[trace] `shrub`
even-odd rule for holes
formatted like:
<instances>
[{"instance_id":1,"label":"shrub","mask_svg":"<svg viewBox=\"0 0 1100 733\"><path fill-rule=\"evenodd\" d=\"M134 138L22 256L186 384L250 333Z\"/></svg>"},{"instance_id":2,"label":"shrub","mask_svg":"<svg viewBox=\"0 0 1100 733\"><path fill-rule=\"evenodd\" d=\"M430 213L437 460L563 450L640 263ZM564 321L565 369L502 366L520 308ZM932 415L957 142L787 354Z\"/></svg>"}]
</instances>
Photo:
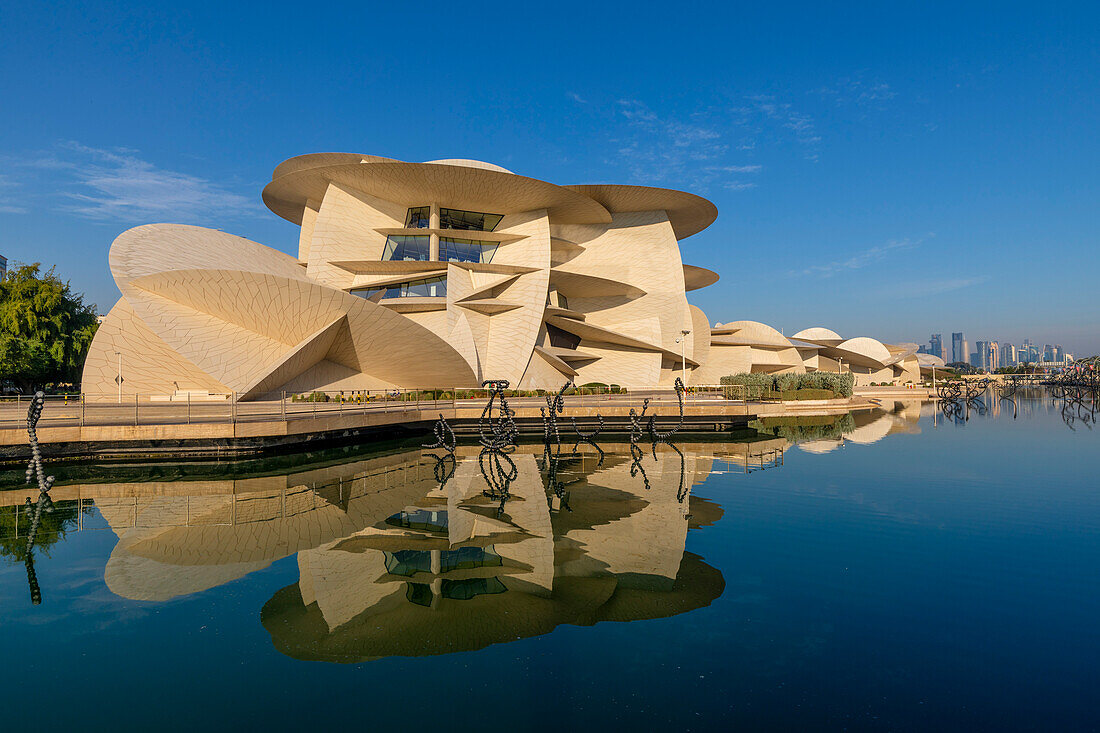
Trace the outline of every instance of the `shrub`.
<instances>
[{"instance_id":1,"label":"shrub","mask_svg":"<svg viewBox=\"0 0 1100 733\"><path fill-rule=\"evenodd\" d=\"M838 397L847 398L851 397L855 379L852 373L811 372L813 373L775 375L755 373L744 373L722 377L720 381L721 385L740 385L748 388L750 398L774 396L804 390L812 390L827 391ZM801 399L828 399L824 397L804 397Z\"/></svg>"},{"instance_id":2,"label":"shrub","mask_svg":"<svg viewBox=\"0 0 1100 733\"><path fill-rule=\"evenodd\" d=\"M292 397L292 402L329 402L331 398L326 393L316 391L307 395L297 394Z\"/></svg>"}]
</instances>

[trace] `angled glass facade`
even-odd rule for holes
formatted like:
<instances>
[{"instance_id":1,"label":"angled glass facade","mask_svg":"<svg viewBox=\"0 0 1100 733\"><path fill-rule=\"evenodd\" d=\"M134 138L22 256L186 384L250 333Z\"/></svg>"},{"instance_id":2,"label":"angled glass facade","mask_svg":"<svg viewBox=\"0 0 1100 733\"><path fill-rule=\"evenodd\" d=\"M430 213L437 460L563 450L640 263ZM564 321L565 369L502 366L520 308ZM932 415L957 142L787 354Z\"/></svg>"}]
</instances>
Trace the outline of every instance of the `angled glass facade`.
<instances>
[{"instance_id":1,"label":"angled glass facade","mask_svg":"<svg viewBox=\"0 0 1100 733\"><path fill-rule=\"evenodd\" d=\"M405 228L428 228L430 225L430 206L411 207L408 211L405 224Z\"/></svg>"},{"instance_id":2,"label":"angled glass facade","mask_svg":"<svg viewBox=\"0 0 1100 733\"><path fill-rule=\"evenodd\" d=\"M490 263L498 247L498 243L456 238L440 238L439 260L444 261Z\"/></svg>"},{"instance_id":3,"label":"angled glass facade","mask_svg":"<svg viewBox=\"0 0 1100 733\"><path fill-rule=\"evenodd\" d=\"M504 216L502 215L444 208L440 208L440 227L444 229L454 229L484 231L492 232Z\"/></svg>"},{"instance_id":4,"label":"angled glass facade","mask_svg":"<svg viewBox=\"0 0 1100 733\"><path fill-rule=\"evenodd\" d=\"M426 235L392 235L387 238L382 259L392 261L426 261L430 259L430 238Z\"/></svg>"}]
</instances>

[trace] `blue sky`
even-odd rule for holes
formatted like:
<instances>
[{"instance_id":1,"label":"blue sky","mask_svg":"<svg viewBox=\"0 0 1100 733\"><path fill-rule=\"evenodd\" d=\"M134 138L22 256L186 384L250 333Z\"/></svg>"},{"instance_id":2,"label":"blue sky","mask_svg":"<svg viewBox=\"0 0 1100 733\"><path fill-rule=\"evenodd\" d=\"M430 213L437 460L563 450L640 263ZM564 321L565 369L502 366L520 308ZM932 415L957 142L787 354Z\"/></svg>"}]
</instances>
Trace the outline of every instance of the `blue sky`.
<instances>
[{"instance_id":1,"label":"blue sky","mask_svg":"<svg viewBox=\"0 0 1100 733\"><path fill-rule=\"evenodd\" d=\"M0 4L0 98L6 100L0 132L0 255L51 264L105 311L118 296L107 266L108 245L121 231L144 222L176 221L220 228L290 252L296 251L296 228L263 208L259 194L276 163L296 154L321 151L363 152L409 160L466 157L491 161L525 175L561 183L633 183L687 189L715 201L721 214L712 228L681 243L685 261L719 271L722 281L690 296L714 322L754 318L791 332L814 324L889 341L925 341L931 332L964 331L969 339L1056 341L1079 355L1100 352L1097 239L1100 232L1100 9L1090 4L939 3L650 5L645 3L463 4L137 4Z\"/></svg>"}]
</instances>

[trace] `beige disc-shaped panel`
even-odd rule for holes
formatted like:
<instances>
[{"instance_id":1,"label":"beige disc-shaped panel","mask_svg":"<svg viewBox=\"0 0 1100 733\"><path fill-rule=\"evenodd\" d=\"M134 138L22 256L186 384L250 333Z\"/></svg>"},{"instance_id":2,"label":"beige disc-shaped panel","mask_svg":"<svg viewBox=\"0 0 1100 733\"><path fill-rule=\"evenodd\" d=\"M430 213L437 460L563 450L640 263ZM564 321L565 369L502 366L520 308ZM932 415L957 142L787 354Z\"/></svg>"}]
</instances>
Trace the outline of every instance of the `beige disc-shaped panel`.
<instances>
[{"instance_id":1,"label":"beige disc-shaped panel","mask_svg":"<svg viewBox=\"0 0 1100 733\"><path fill-rule=\"evenodd\" d=\"M439 336L410 319L374 303L310 280L291 257L248 240L201 228L160 225L132 230L117 239L111 253L112 270L134 314L168 347L231 390L249 398L272 391L325 359L394 386L474 385L477 375L466 359Z\"/></svg>"}]
</instances>

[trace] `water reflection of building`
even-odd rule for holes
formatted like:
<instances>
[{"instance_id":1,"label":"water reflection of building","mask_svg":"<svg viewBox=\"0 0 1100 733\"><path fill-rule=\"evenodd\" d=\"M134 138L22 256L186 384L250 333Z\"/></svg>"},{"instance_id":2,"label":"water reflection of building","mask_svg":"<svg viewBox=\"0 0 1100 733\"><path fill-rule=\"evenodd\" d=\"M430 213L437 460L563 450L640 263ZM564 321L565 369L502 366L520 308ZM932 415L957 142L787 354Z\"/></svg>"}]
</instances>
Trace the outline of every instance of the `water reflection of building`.
<instances>
[{"instance_id":1,"label":"water reflection of building","mask_svg":"<svg viewBox=\"0 0 1100 733\"><path fill-rule=\"evenodd\" d=\"M289 474L234 480L155 482L96 485L95 504L119 539L107 564L104 576L109 588L118 595L137 600L164 600L214 587L268 566L270 562L349 534L396 511L434 485L432 463L417 452L364 460Z\"/></svg>"},{"instance_id":2,"label":"water reflection of building","mask_svg":"<svg viewBox=\"0 0 1100 733\"><path fill-rule=\"evenodd\" d=\"M576 458L561 469L558 477L567 484L563 500L547 493L535 454L515 454L518 473L502 515L497 516L497 503L482 495L485 488L476 460L461 460L452 479L394 514L348 536L299 554L300 582L277 592L263 609L262 620L280 651L298 658L348 662L386 656L418 656L476 649L487 645L547 633L560 624L588 625L601 621L623 621L672 615L707 605L725 588L720 572L684 550L688 528L720 517L720 509L704 500L677 497L710 473L709 459L662 450L641 463L650 487L649 491L628 458L608 455L601 467L591 455Z\"/></svg>"},{"instance_id":3,"label":"water reflection of building","mask_svg":"<svg viewBox=\"0 0 1100 733\"><path fill-rule=\"evenodd\" d=\"M513 455L518 471L502 514L498 501L487 499L474 450L461 448L455 472L441 489L434 473L435 460L415 451L280 474L234 479L202 479L68 485L57 488L86 507L92 500L118 541L105 567L106 584L115 594L134 600L163 601L217 587L297 553L300 582L277 592L261 614L278 648L295 657L340 660L409 654L437 654L546 633L559 625L654 618L677 614L710 604L725 588L721 573L684 549L689 528L711 524L721 516L720 507L690 494L711 472L714 443L649 451L635 464L624 446L603 445L608 452L601 464L592 450L562 457L557 477L566 485L560 497L545 487L546 468L540 447L522 447Z\"/></svg>"},{"instance_id":4,"label":"water reflection of building","mask_svg":"<svg viewBox=\"0 0 1100 733\"><path fill-rule=\"evenodd\" d=\"M892 434L905 433L920 433L918 423L922 410L922 402L918 400L885 400L880 409L851 413L843 425L839 421L821 432L820 436L812 436L804 440L792 439L803 452L820 454L832 451L848 442L866 445L873 444Z\"/></svg>"}]
</instances>

